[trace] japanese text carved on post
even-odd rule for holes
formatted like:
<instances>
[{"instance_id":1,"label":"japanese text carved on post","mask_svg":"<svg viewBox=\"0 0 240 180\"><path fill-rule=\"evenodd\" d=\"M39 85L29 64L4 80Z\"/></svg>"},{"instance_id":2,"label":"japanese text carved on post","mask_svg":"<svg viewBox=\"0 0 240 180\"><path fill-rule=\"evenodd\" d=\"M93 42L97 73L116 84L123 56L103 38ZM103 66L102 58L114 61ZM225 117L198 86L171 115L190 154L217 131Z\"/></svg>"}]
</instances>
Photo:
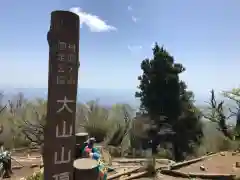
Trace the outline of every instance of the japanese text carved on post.
<instances>
[{"instance_id":1,"label":"japanese text carved on post","mask_svg":"<svg viewBox=\"0 0 240 180\"><path fill-rule=\"evenodd\" d=\"M77 93L79 58L79 17L74 13L66 11L55 11L51 13L51 25L47 36L49 47L49 68L48 91L47 119L45 128L44 139L44 179L49 180L73 180L73 165L75 146L75 118Z\"/></svg>"}]
</instances>

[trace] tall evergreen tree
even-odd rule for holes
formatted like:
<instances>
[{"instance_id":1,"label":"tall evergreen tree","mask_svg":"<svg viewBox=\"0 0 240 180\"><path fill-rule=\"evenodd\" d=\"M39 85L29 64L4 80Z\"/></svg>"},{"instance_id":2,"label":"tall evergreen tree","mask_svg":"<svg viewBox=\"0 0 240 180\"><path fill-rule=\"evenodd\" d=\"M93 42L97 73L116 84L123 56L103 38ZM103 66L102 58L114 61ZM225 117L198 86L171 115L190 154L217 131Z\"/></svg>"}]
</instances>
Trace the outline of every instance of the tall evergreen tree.
<instances>
[{"instance_id":1,"label":"tall evergreen tree","mask_svg":"<svg viewBox=\"0 0 240 180\"><path fill-rule=\"evenodd\" d=\"M180 81L180 98L181 110L181 114L178 119L173 125L172 123L172 128L175 133L173 139L172 137L172 142L174 146L174 151L175 159L179 161L184 159L186 154L192 154L196 148L196 147L200 145L201 141L202 136L203 138L202 125L201 118L202 116L200 111L194 104L195 100L194 99L194 95L192 91L188 91L187 88L186 84L182 81Z\"/></svg>"},{"instance_id":2,"label":"tall evergreen tree","mask_svg":"<svg viewBox=\"0 0 240 180\"><path fill-rule=\"evenodd\" d=\"M143 60L141 64L141 68L143 72L143 74L137 78L140 80L139 90L141 91L136 92L135 96L140 99L141 103L140 110L144 113L148 114L151 120L152 127L149 132L150 137L152 141L152 150L153 154L157 152L157 147L159 143L160 136L165 133L167 133L163 130L167 127L171 127L172 131L172 136L171 140L173 144L174 148L174 154L176 160L182 160L181 150L186 150L190 141L189 137L193 140L196 136L187 136L195 133L191 132L197 129L195 128L187 130L188 127L192 128L198 120L198 118L193 110L193 93L186 91L186 85L179 80L179 76L185 69L182 65L174 62L174 58L162 47L159 47L157 43L153 49L153 57L151 60L147 59ZM187 143L182 143L185 147L180 147L183 140ZM188 124L184 123L188 121Z\"/></svg>"},{"instance_id":3,"label":"tall evergreen tree","mask_svg":"<svg viewBox=\"0 0 240 180\"><path fill-rule=\"evenodd\" d=\"M163 126L172 124L180 115L181 113L179 97L180 95L179 79L178 75L185 70L182 65L174 63L174 59L163 47L159 47L157 43L153 49L153 60L146 59L141 62L141 67L143 74L137 78L141 81L139 87L137 87L141 90L134 95L138 98L140 98L141 104L140 108L143 113L147 113L150 117L152 125L153 125L150 131L150 137L152 141L152 150L153 154L157 153L157 146L160 142L157 142L159 134L163 128Z\"/></svg>"}]
</instances>

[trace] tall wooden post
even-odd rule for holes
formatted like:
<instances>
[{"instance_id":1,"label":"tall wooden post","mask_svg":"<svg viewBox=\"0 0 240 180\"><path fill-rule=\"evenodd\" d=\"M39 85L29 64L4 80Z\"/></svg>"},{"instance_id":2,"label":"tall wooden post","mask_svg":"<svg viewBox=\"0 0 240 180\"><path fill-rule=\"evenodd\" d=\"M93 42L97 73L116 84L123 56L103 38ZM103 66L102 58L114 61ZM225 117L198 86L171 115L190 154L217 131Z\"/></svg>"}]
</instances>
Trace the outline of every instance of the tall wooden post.
<instances>
[{"instance_id":1,"label":"tall wooden post","mask_svg":"<svg viewBox=\"0 0 240 180\"><path fill-rule=\"evenodd\" d=\"M75 119L77 95L78 74L79 60L79 17L74 13L66 11L55 11L51 13L51 25L47 36L49 47L49 64L48 95L47 114L47 118L44 136L44 180L73 180L73 162L75 155Z\"/></svg>"}]
</instances>

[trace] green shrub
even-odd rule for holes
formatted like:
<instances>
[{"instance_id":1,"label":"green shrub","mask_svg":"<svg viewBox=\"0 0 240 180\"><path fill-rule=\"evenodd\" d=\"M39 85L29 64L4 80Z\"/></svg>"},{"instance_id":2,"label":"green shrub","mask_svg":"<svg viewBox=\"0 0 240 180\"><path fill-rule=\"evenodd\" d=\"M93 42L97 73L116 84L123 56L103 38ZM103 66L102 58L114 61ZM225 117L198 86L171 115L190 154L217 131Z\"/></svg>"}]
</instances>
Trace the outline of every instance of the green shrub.
<instances>
[{"instance_id":1,"label":"green shrub","mask_svg":"<svg viewBox=\"0 0 240 180\"><path fill-rule=\"evenodd\" d=\"M43 180L44 179L43 174L44 173L38 172L36 173L35 173L31 176L27 177L26 180Z\"/></svg>"},{"instance_id":2,"label":"green shrub","mask_svg":"<svg viewBox=\"0 0 240 180\"><path fill-rule=\"evenodd\" d=\"M83 127L91 137L95 137L97 143L102 142L106 137L109 133L112 128L113 122L109 117L109 109L103 107L98 104L98 101L91 101L86 104L82 104L82 109L84 109L85 110L80 113L82 113L81 116L82 119L77 119L77 122L83 122L79 125L82 127Z\"/></svg>"},{"instance_id":3,"label":"green shrub","mask_svg":"<svg viewBox=\"0 0 240 180\"><path fill-rule=\"evenodd\" d=\"M162 148L159 148L159 151L156 157L157 158L161 158L172 159L172 154L170 150Z\"/></svg>"}]
</instances>

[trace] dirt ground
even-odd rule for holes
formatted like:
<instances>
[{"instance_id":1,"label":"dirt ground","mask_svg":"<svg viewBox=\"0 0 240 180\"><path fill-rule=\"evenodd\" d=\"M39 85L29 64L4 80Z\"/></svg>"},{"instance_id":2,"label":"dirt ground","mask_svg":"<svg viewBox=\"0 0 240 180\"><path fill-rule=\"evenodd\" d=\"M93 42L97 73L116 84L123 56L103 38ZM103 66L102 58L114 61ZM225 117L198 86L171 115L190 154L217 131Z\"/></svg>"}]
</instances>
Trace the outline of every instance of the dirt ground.
<instances>
[{"instance_id":1,"label":"dirt ground","mask_svg":"<svg viewBox=\"0 0 240 180\"><path fill-rule=\"evenodd\" d=\"M236 166L236 162L240 162L240 153L235 155L232 155L232 152L223 152L225 153L215 155L204 160L190 165L185 167L183 167L177 170L178 171L185 173L190 173L188 172L195 173L200 173L219 174L233 174L239 176L240 176L240 168L237 168ZM159 180L186 180L189 178L183 178L173 177L168 175L164 175L160 173L159 172L155 178L142 178L139 180L148 180L152 179ZM201 171L200 166L204 166L206 170L205 171ZM196 179L195 177L195 180L199 180L201 179Z\"/></svg>"},{"instance_id":2,"label":"dirt ground","mask_svg":"<svg viewBox=\"0 0 240 180\"><path fill-rule=\"evenodd\" d=\"M240 168L236 168L236 161L240 162L240 154L234 155L233 156L231 152L224 152L224 155L222 154L215 155L207 159L190 165L179 169L176 171L178 171L186 173L192 172L190 173L204 173L229 174L235 174L240 177ZM41 161L40 160L40 153L36 152L32 153L29 157L26 152L19 152L17 153L13 153L12 156L14 160L12 160L12 167L20 167L23 165L24 167L17 169L13 169L13 173L14 173L11 178L5 179L8 180L18 180L22 178L30 175L39 170L39 167L35 168L31 168L32 164L39 165L40 165ZM154 178L142 178L138 180L148 180L152 179L159 180L183 180L186 178L178 178L165 175L158 173L156 177ZM200 166L204 166L206 170L201 172L200 167ZM124 162L124 166L128 166L128 165L132 166L134 164L125 164ZM17 160L18 162L14 161Z\"/></svg>"},{"instance_id":3,"label":"dirt ground","mask_svg":"<svg viewBox=\"0 0 240 180\"><path fill-rule=\"evenodd\" d=\"M166 175L161 174L157 175L158 176L154 179L157 180L189 180L189 178L179 178ZM196 178L193 180L199 180L201 179L196 179Z\"/></svg>"},{"instance_id":4,"label":"dirt ground","mask_svg":"<svg viewBox=\"0 0 240 180\"><path fill-rule=\"evenodd\" d=\"M213 156L203 161L198 162L188 166L178 169L178 171L186 173L192 172L190 173L205 173L224 174L233 174L240 175L240 168L236 168L236 162L240 162L240 154L234 155L233 156L231 152L224 152L223 155L219 154ZM206 170L205 171L201 171L200 166L204 166Z\"/></svg>"},{"instance_id":5,"label":"dirt ground","mask_svg":"<svg viewBox=\"0 0 240 180\"><path fill-rule=\"evenodd\" d=\"M41 162L40 155L40 153L32 153L30 157L28 157L27 153L21 152L17 152L19 153L13 153L12 156L12 163L13 173L11 178L6 178L6 180L19 180L23 177L26 177L31 175L35 172L40 170L40 168L38 167L32 168L30 167L33 165L38 165L40 166ZM25 167L22 167L23 166ZM16 168L18 169L15 169Z\"/></svg>"}]
</instances>

